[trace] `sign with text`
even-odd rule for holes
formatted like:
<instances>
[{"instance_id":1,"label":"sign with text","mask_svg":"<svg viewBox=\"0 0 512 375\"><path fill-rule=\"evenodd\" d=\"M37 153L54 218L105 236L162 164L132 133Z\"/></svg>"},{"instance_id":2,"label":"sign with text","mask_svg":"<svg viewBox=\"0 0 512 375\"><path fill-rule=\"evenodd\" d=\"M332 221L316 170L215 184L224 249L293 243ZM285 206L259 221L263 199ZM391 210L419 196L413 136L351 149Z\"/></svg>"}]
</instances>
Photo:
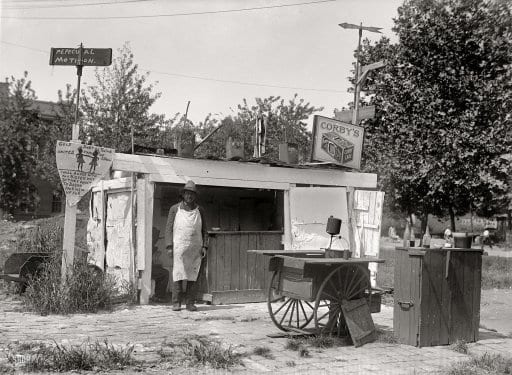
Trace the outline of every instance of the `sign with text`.
<instances>
[{"instance_id":1,"label":"sign with text","mask_svg":"<svg viewBox=\"0 0 512 375\"><path fill-rule=\"evenodd\" d=\"M365 119L373 118L375 115L375 106L365 106L359 107L358 114L358 120L361 121ZM351 123L353 118L353 110L343 110L339 111L335 109L335 119L339 121L344 122Z\"/></svg>"},{"instance_id":2,"label":"sign with text","mask_svg":"<svg viewBox=\"0 0 512 375\"><path fill-rule=\"evenodd\" d=\"M63 187L68 201L71 206L76 205L81 198L88 192L92 185L98 182L102 177L108 173L112 164L114 156L114 149L93 146L70 142L58 141L56 148L56 160L57 166Z\"/></svg>"},{"instance_id":3,"label":"sign with text","mask_svg":"<svg viewBox=\"0 0 512 375\"><path fill-rule=\"evenodd\" d=\"M50 61L50 65L71 65L94 66L107 66L111 65L112 59L112 49L110 48L103 49L95 48L81 48L82 52L81 61L80 60L80 48L51 48Z\"/></svg>"},{"instance_id":4,"label":"sign with text","mask_svg":"<svg viewBox=\"0 0 512 375\"><path fill-rule=\"evenodd\" d=\"M361 158L364 135L364 127L357 126L326 117L315 115L313 125L313 132L312 161L322 161L340 165L351 168L360 169Z\"/></svg>"}]
</instances>

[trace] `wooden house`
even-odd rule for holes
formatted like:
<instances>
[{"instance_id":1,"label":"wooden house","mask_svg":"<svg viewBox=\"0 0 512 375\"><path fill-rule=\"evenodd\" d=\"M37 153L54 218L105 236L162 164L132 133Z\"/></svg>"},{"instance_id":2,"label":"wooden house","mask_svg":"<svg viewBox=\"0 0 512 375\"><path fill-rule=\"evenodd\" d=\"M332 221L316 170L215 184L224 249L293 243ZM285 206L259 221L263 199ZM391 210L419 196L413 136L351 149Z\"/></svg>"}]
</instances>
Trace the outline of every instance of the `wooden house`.
<instances>
[{"instance_id":1,"label":"wooden house","mask_svg":"<svg viewBox=\"0 0 512 375\"><path fill-rule=\"evenodd\" d=\"M199 280L198 298L215 304L264 300L270 277L264 257L248 253L249 249L318 249L328 247L330 238L325 232L328 216L342 218L341 232L332 245L347 248L351 242L358 256L377 256L383 193L376 192L377 175L321 167L283 166L247 162L206 160L140 155L114 154L112 179L100 181L92 190L88 231L88 242L91 261L101 268L123 280L134 282L140 290L140 303L147 303L151 292L152 247L156 245L162 254L158 262L171 271L171 265L165 251L164 230L170 206L179 201L182 187L187 180L192 180L197 184L199 192L199 204L205 208L210 240L207 260ZM153 226L161 230L159 238L152 238ZM352 230L348 224L348 216L353 218Z\"/></svg>"}]
</instances>

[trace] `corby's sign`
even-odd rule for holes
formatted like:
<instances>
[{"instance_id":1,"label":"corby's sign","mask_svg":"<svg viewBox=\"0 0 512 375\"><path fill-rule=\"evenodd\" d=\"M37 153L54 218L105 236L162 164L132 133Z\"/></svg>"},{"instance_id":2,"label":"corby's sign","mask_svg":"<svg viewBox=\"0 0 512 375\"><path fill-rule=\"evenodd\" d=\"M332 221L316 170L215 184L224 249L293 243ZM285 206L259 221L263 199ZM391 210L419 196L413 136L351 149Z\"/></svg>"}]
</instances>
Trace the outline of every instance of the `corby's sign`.
<instances>
[{"instance_id":1,"label":"corby's sign","mask_svg":"<svg viewBox=\"0 0 512 375\"><path fill-rule=\"evenodd\" d=\"M361 158L364 135L364 129L365 128L322 116L314 115L313 134L312 161L319 161L328 162L356 169L360 169Z\"/></svg>"}]
</instances>

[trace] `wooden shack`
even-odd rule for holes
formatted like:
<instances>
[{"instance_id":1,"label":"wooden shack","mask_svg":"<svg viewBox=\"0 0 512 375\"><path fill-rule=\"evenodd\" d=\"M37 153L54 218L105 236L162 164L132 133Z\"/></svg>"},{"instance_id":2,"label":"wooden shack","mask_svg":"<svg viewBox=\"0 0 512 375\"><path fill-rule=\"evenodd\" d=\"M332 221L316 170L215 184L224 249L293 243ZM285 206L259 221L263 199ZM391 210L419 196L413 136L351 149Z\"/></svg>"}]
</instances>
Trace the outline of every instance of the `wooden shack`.
<instances>
[{"instance_id":1,"label":"wooden shack","mask_svg":"<svg viewBox=\"0 0 512 375\"><path fill-rule=\"evenodd\" d=\"M246 162L205 160L141 155L115 154L112 178L100 181L92 190L88 228L88 240L91 262L122 280L135 283L140 291L140 303L147 303L151 293L152 246L157 246L162 253L158 262L171 271L172 266L165 253L164 230L170 206L179 201L182 187L187 180L193 180L198 186L200 203L205 209L210 238L207 261L200 279L199 298L215 304L264 300L270 276L263 256L247 253L249 249L318 249L328 247L330 238L325 232L325 225L330 214L343 220L340 236L332 245L347 249L352 242L358 256L377 256L383 193L375 191L377 179L375 174L360 173L337 169L297 166L283 166ZM159 238L152 238L153 226L161 230ZM348 225L349 214L354 218L352 229Z\"/></svg>"}]
</instances>

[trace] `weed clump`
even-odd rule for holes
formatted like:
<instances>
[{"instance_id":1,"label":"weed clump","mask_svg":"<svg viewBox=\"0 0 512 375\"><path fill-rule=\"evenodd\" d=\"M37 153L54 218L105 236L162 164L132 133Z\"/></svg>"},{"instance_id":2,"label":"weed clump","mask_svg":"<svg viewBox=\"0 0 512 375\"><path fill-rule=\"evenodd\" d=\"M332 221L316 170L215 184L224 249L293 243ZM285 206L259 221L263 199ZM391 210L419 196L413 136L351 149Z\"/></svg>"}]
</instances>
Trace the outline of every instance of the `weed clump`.
<instances>
[{"instance_id":1,"label":"weed clump","mask_svg":"<svg viewBox=\"0 0 512 375\"><path fill-rule=\"evenodd\" d=\"M29 308L38 312L42 315L55 314L65 314L81 312L96 312L101 309L109 309L117 297L122 293L119 289L114 278L98 269L87 264L86 260L77 259L71 271L67 273L64 282L61 277L61 253L54 253L48 261L41 264L36 274L29 278L24 296L25 303Z\"/></svg>"},{"instance_id":2,"label":"weed clump","mask_svg":"<svg viewBox=\"0 0 512 375\"><path fill-rule=\"evenodd\" d=\"M449 370L448 375L479 375L484 373L487 374L512 374L512 358L508 358L498 354L494 354L484 353L483 355L475 357L468 361L460 362L452 366Z\"/></svg>"},{"instance_id":3,"label":"weed clump","mask_svg":"<svg viewBox=\"0 0 512 375\"><path fill-rule=\"evenodd\" d=\"M22 356L21 366L24 371L33 372L49 371L54 372L76 371L109 370L120 370L139 363L132 356L134 345L129 345L122 347L116 347L105 340L103 343L97 342L92 343L86 342L78 346L66 346L55 343L54 345L38 344L38 347L23 350L22 346L16 348L16 354L12 348L7 360L12 364L20 363L18 358ZM22 354L17 353L21 350Z\"/></svg>"},{"instance_id":4,"label":"weed clump","mask_svg":"<svg viewBox=\"0 0 512 375\"><path fill-rule=\"evenodd\" d=\"M209 366L215 369L228 369L243 364L242 361L243 354L235 352L231 346L225 347L219 342L206 337L198 336L184 337L180 342L165 344L158 352L162 360L169 361L171 365L182 366L187 363L190 366Z\"/></svg>"},{"instance_id":5,"label":"weed clump","mask_svg":"<svg viewBox=\"0 0 512 375\"><path fill-rule=\"evenodd\" d=\"M450 346L451 349L459 353L466 354L468 354L469 349L467 344L465 340L457 340L455 343Z\"/></svg>"},{"instance_id":6,"label":"weed clump","mask_svg":"<svg viewBox=\"0 0 512 375\"><path fill-rule=\"evenodd\" d=\"M271 349L267 347L263 347L259 346L255 348L254 347L253 353L256 355L269 359L273 359L275 358L273 354L271 353Z\"/></svg>"}]
</instances>

